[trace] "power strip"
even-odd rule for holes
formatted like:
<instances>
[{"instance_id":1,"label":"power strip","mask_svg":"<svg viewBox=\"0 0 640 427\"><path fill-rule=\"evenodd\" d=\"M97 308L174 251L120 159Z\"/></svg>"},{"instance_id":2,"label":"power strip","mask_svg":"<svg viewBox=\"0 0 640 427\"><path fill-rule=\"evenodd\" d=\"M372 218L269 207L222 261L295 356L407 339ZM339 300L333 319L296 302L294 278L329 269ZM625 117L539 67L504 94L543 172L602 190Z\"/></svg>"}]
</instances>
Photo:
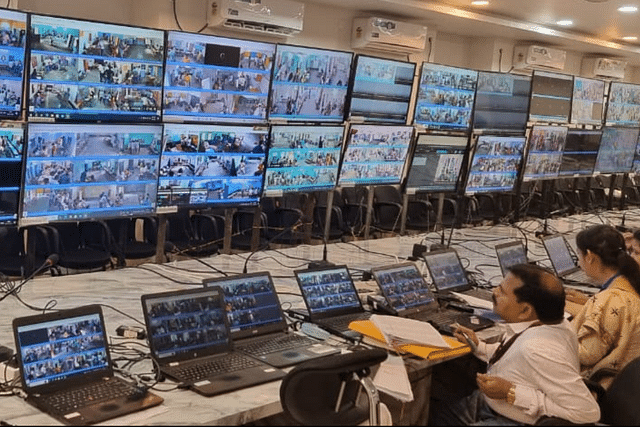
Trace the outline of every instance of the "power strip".
<instances>
[{"instance_id":1,"label":"power strip","mask_svg":"<svg viewBox=\"0 0 640 427\"><path fill-rule=\"evenodd\" d=\"M6 382L10 382L20 377L19 369L17 365L15 365L15 361L12 359L7 367L7 361L0 362L0 382L4 382L6 378Z\"/></svg>"}]
</instances>

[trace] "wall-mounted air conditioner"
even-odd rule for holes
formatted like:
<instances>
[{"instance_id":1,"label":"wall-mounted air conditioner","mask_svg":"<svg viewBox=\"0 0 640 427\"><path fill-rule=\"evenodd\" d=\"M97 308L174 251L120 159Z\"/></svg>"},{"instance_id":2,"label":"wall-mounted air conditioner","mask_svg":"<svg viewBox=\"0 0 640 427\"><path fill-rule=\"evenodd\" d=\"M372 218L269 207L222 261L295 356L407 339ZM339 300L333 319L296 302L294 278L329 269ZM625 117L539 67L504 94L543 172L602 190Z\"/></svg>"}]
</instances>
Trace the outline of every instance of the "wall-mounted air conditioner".
<instances>
[{"instance_id":1,"label":"wall-mounted air conditioner","mask_svg":"<svg viewBox=\"0 0 640 427\"><path fill-rule=\"evenodd\" d=\"M514 46L513 67L513 71L531 71L536 69L557 70L563 70L565 65L566 57L566 51L558 49L535 45Z\"/></svg>"},{"instance_id":2,"label":"wall-mounted air conditioner","mask_svg":"<svg viewBox=\"0 0 640 427\"><path fill-rule=\"evenodd\" d=\"M353 19L351 46L355 49L361 49L387 51L402 53L413 53L425 50L427 35L427 27L420 25L384 18L372 17L367 18L357 18Z\"/></svg>"},{"instance_id":3,"label":"wall-mounted air conditioner","mask_svg":"<svg viewBox=\"0 0 640 427\"><path fill-rule=\"evenodd\" d=\"M582 74L586 77L591 77L615 80L620 80L624 79L627 62L622 60L602 57L584 57L582 61Z\"/></svg>"},{"instance_id":4,"label":"wall-mounted air conditioner","mask_svg":"<svg viewBox=\"0 0 640 427\"><path fill-rule=\"evenodd\" d=\"M303 30L304 4L290 0L210 0L207 15L207 22L209 27L222 27L227 29L257 32L281 36L293 36Z\"/></svg>"}]
</instances>

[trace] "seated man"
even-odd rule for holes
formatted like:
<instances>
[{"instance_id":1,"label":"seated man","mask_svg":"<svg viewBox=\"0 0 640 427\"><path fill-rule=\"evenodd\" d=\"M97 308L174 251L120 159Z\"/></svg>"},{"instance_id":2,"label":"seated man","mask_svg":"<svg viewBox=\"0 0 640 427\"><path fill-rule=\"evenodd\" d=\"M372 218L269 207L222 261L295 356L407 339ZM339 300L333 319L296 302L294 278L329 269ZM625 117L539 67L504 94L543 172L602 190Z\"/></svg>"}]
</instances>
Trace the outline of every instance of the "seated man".
<instances>
[{"instance_id":1,"label":"seated man","mask_svg":"<svg viewBox=\"0 0 640 427\"><path fill-rule=\"evenodd\" d=\"M431 408L431 422L435 425L454 425L479 423L489 425L507 425L534 424L542 416L558 417L577 424L598 422L600 415L599 407L580 375L577 338L567 321L563 319L565 296L562 284L554 274L539 266L522 264L511 267L500 285L493 290L494 311L505 320L507 331L502 343L490 344L479 340L473 331L460 326L455 332L455 337L464 342L465 336L477 346L475 355L488 361L487 374L477 374L476 381L479 388L470 395L454 403L440 402Z\"/></svg>"}]
</instances>

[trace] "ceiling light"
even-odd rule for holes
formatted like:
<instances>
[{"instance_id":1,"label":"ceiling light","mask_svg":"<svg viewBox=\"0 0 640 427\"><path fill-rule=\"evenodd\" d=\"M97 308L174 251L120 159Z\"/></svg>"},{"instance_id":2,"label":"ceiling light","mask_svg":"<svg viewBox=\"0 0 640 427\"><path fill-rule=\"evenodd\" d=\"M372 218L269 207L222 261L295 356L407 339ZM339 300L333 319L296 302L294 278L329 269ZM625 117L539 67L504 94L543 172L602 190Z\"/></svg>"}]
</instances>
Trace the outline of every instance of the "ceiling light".
<instances>
[{"instance_id":1,"label":"ceiling light","mask_svg":"<svg viewBox=\"0 0 640 427\"><path fill-rule=\"evenodd\" d=\"M472 5L477 6L485 6L489 4L489 1L485 0L475 0L471 2Z\"/></svg>"},{"instance_id":2,"label":"ceiling light","mask_svg":"<svg viewBox=\"0 0 640 427\"><path fill-rule=\"evenodd\" d=\"M630 41L634 41L638 40L638 37L636 36L626 36L621 38L623 39L621 40Z\"/></svg>"},{"instance_id":3,"label":"ceiling light","mask_svg":"<svg viewBox=\"0 0 640 427\"><path fill-rule=\"evenodd\" d=\"M559 20L561 21L557 21L556 24L562 26L569 26L573 25L573 21L571 20Z\"/></svg>"},{"instance_id":4,"label":"ceiling light","mask_svg":"<svg viewBox=\"0 0 640 427\"><path fill-rule=\"evenodd\" d=\"M616 9L620 12L625 13L634 13L638 11L638 7L634 6L623 6Z\"/></svg>"}]
</instances>

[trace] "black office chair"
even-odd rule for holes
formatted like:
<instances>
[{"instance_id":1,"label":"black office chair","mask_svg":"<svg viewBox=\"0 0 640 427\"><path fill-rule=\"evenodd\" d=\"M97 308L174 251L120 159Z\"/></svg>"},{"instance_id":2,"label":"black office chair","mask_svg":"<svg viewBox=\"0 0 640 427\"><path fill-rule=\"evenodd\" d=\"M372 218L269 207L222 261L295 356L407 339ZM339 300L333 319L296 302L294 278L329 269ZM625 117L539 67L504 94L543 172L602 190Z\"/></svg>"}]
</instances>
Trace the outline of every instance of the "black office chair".
<instances>
[{"instance_id":1,"label":"black office chair","mask_svg":"<svg viewBox=\"0 0 640 427\"><path fill-rule=\"evenodd\" d=\"M371 368L383 362L387 357L386 349L369 349L316 359L298 365L285 376L280 387L280 399L285 416L298 425L357 425L369 419L371 425L377 425L380 419L381 410L385 408L379 400L379 395L370 377Z\"/></svg>"},{"instance_id":2,"label":"black office chair","mask_svg":"<svg viewBox=\"0 0 640 427\"><path fill-rule=\"evenodd\" d=\"M596 372L588 379L587 384L590 389L596 392L601 411L601 423L609 425L640 425L640 356L628 364L620 371L605 369ZM614 376L614 379L606 390L599 385L599 381L605 376Z\"/></svg>"},{"instance_id":3,"label":"black office chair","mask_svg":"<svg viewBox=\"0 0 640 427\"><path fill-rule=\"evenodd\" d=\"M158 232L156 219L152 217L143 217L137 218L120 218L110 219L105 221L114 239L114 253L120 266L126 265L126 260L138 260L155 256L156 254L157 232ZM136 237L136 225L141 221L143 225L141 238Z\"/></svg>"}]
</instances>

